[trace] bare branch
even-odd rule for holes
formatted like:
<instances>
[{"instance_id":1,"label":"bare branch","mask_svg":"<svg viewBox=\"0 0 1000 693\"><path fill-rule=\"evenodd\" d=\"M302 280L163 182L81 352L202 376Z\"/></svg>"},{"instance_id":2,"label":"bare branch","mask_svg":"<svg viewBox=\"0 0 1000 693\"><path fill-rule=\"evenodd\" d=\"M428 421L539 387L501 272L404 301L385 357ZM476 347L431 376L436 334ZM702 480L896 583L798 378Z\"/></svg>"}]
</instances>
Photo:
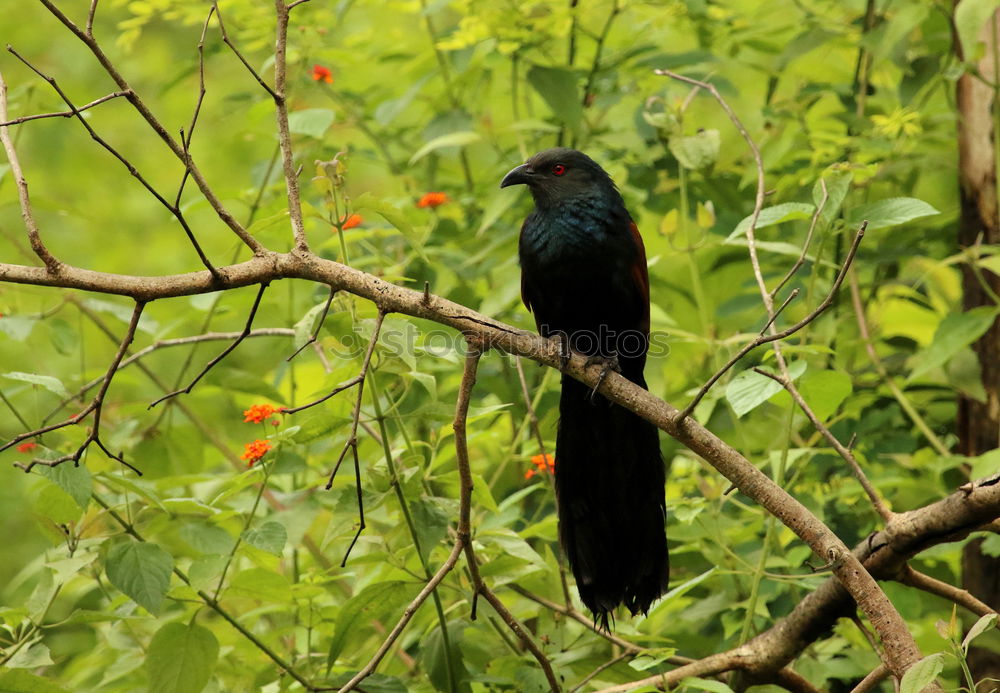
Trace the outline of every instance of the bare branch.
<instances>
[{"instance_id":1,"label":"bare branch","mask_svg":"<svg viewBox=\"0 0 1000 693\"><path fill-rule=\"evenodd\" d=\"M977 598L966 590L954 586L918 571L911 566L907 565L898 580L902 583L941 597L961 606L980 617L990 614L997 614L997 611Z\"/></svg>"},{"instance_id":2,"label":"bare branch","mask_svg":"<svg viewBox=\"0 0 1000 693\"><path fill-rule=\"evenodd\" d=\"M4 122L0 126L0 141L4 148L18 192L21 211L29 241L33 251L44 264L48 272L54 274L59 273L62 263L52 255L42 241L35 221L28 190L28 185L20 165L19 160L8 130L8 123ZM0 121L8 121L7 85L0 73Z\"/></svg>"},{"instance_id":3,"label":"bare branch","mask_svg":"<svg viewBox=\"0 0 1000 693\"><path fill-rule=\"evenodd\" d=\"M855 257L860 244L867 228L867 221L858 230L842 265L829 291L823 301L799 322L781 331L772 330L768 335L761 334L743 347L703 385L693 399L682 411L679 423L683 422L717 381L748 353L758 346L786 338L797 332L812 322L831 306ZM769 326L773 329L773 318L775 314L772 309L769 314L769 325L765 325L765 331Z\"/></svg>"},{"instance_id":4,"label":"bare branch","mask_svg":"<svg viewBox=\"0 0 1000 693\"><path fill-rule=\"evenodd\" d=\"M804 263L818 221L829 199L829 195L826 182L824 178L820 177L819 180L822 194L821 199L814 212L803 245L801 253L792 267L788 270L783 278L770 292L772 300L784 285L794 276Z\"/></svg>"},{"instance_id":5,"label":"bare branch","mask_svg":"<svg viewBox=\"0 0 1000 693\"><path fill-rule=\"evenodd\" d=\"M170 392L154 401L146 408L150 409L166 400L183 393L189 393L203 376L230 353L250 334L253 321L268 283L263 281L260 286L250 311L244 328L233 342L217 356L207 363L202 369L185 388Z\"/></svg>"},{"instance_id":6,"label":"bare branch","mask_svg":"<svg viewBox=\"0 0 1000 693\"><path fill-rule=\"evenodd\" d=\"M79 113L106 102L126 95L126 93L121 91L116 91L95 100L85 105L79 107L74 110L37 114L15 118L10 120L0 121L0 127L16 125L34 120L40 119L60 117L67 118L73 117ZM1 117L8 117L5 114Z\"/></svg>"},{"instance_id":7,"label":"bare branch","mask_svg":"<svg viewBox=\"0 0 1000 693\"><path fill-rule=\"evenodd\" d=\"M214 4L210 9L204 23L197 47L198 59L199 92L186 137L185 133L181 130L181 143L186 157L190 157L190 145L206 93L204 63L204 48L207 31L211 18L216 10L216 6ZM175 200L174 207L179 209L185 185L190 175L190 169L185 167Z\"/></svg>"},{"instance_id":8,"label":"bare branch","mask_svg":"<svg viewBox=\"0 0 1000 693\"><path fill-rule=\"evenodd\" d=\"M35 459L25 465L15 461L14 465L29 473L35 465L54 467L71 460L78 465L83 454L93 442L108 456L141 476L141 471L124 460L122 454L116 454L109 451L100 439L101 416L106 395L111 382L128 347L133 340L145 303L137 300L127 330L121 341L118 349L104 377L101 388L93 400L84 410L63 422L51 425L17 436L6 444L0 447L0 452L24 440L73 424L79 423L89 412L94 412L93 424L87 438L74 453L68 454L52 460Z\"/></svg>"},{"instance_id":9,"label":"bare branch","mask_svg":"<svg viewBox=\"0 0 1000 693\"><path fill-rule=\"evenodd\" d=\"M214 276L218 277L218 273L205 254L178 206L169 202L148 182L133 164L97 133L85 118L80 114L67 95L58 84L56 79L45 74L9 45L8 51L50 85L71 109L93 140L115 157L142 186L175 217L182 227L197 253L202 263Z\"/></svg>"},{"instance_id":10,"label":"bare branch","mask_svg":"<svg viewBox=\"0 0 1000 693\"><path fill-rule=\"evenodd\" d=\"M747 232L748 245L752 267L758 285L764 286L764 281L756 251L755 238L755 229L766 195L764 166L760 151L737 115L718 91L714 84L693 79L665 69L658 69L654 72L708 91L717 101L745 141L753 156L757 177L755 202ZM764 301L770 315L773 311L773 305L769 300Z\"/></svg>"},{"instance_id":11,"label":"bare branch","mask_svg":"<svg viewBox=\"0 0 1000 693\"><path fill-rule=\"evenodd\" d=\"M98 0L91 0L90 8L89 8L85 31L86 36L93 37L93 28L98 2Z\"/></svg>"},{"instance_id":12,"label":"bare branch","mask_svg":"<svg viewBox=\"0 0 1000 693\"><path fill-rule=\"evenodd\" d=\"M221 11L218 7L218 3L214 1L213 8L216 13L223 42L228 46L261 87L274 99L278 98L275 92L260 76L250 64L232 41L229 36L224 24Z\"/></svg>"},{"instance_id":13,"label":"bare branch","mask_svg":"<svg viewBox=\"0 0 1000 693\"><path fill-rule=\"evenodd\" d=\"M561 688L548 659L525 628L486 584L479 571L478 562L471 539L470 518L470 505L461 505L458 534L463 543L474 592L471 619L476 619L476 597L481 596L488 601L503 621L533 655L546 676L553 693L559 693ZM476 378L476 371L481 354L482 341L469 339L463 376L459 391L454 428L457 461L463 492L467 489L471 493L472 479L467 442L466 423L471 394Z\"/></svg>"},{"instance_id":14,"label":"bare branch","mask_svg":"<svg viewBox=\"0 0 1000 693\"><path fill-rule=\"evenodd\" d=\"M116 68L92 35L81 29L50 0L39 0L56 18L84 43L140 115L180 161L189 169L202 194L219 217L241 240L256 255L262 254L264 248L235 218L222 204L210 187L191 156L185 150L168 132Z\"/></svg>"},{"instance_id":15,"label":"bare branch","mask_svg":"<svg viewBox=\"0 0 1000 693\"><path fill-rule=\"evenodd\" d=\"M880 664L852 689L851 693L867 693L873 690L884 680L891 674L885 664Z\"/></svg>"},{"instance_id":16,"label":"bare branch","mask_svg":"<svg viewBox=\"0 0 1000 693\"><path fill-rule=\"evenodd\" d=\"M296 250L307 251L308 247L303 220L298 182L298 175L295 165L288 119L286 96L286 72L287 32L289 20L289 9L283 0L274 0L276 12L275 87L271 94L275 103L278 134L278 140L281 147L289 210Z\"/></svg>"},{"instance_id":17,"label":"bare branch","mask_svg":"<svg viewBox=\"0 0 1000 693\"><path fill-rule=\"evenodd\" d=\"M816 415L796 387L793 387L790 379L785 374L775 374L755 366L752 371L776 381L786 389L799 407L806 415L814 426L849 465L875 509L885 522L892 521L893 513L878 494L876 490L867 477L852 451L841 443Z\"/></svg>"},{"instance_id":18,"label":"bare branch","mask_svg":"<svg viewBox=\"0 0 1000 693\"><path fill-rule=\"evenodd\" d=\"M316 342L318 334L322 327L328 314L329 308L337 291L331 287L325 304L313 331L309 339L304 343L289 356L285 360L289 362L308 346Z\"/></svg>"}]
</instances>

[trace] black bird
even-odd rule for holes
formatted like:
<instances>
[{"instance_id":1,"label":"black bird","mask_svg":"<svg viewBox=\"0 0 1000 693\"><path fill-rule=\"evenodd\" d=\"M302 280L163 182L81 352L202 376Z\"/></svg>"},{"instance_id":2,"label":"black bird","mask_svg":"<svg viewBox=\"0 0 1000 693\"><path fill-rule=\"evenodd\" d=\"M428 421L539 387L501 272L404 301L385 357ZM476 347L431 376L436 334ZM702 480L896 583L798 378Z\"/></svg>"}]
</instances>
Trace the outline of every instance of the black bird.
<instances>
[{"instance_id":1,"label":"black bird","mask_svg":"<svg viewBox=\"0 0 1000 693\"><path fill-rule=\"evenodd\" d=\"M598 164L582 152L562 147L540 152L504 176L500 187L527 184L536 205L522 226L519 243L522 301L534 315L541 336L561 338L573 351L616 365L624 377L645 388L643 373L649 341L649 283L643 241L612 179ZM563 375L555 470L560 539L576 580L581 599L606 630L612 611L622 603L634 614L644 612L667 589L669 569L665 530L665 475L656 426L594 393L583 383Z\"/></svg>"}]
</instances>

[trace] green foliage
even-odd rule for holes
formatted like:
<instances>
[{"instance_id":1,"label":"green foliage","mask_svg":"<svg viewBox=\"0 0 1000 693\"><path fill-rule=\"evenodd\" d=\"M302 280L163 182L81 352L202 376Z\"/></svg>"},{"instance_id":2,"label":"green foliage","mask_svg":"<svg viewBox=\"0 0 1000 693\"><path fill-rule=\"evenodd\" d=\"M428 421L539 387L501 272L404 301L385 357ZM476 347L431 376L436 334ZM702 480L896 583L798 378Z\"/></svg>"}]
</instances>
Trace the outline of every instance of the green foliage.
<instances>
[{"instance_id":1,"label":"green foliage","mask_svg":"<svg viewBox=\"0 0 1000 693\"><path fill-rule=\"evenodd\" d=\"M951 456L957 393L982 394L970 345L998 313L995 306L962 311L962 267L997 272L1000 248L957 249L954 82L967 66L952 55L949 18L928 3L879 3L875 25L864 30L865 1L592 1L323 3L313 0L292 11L287 102L311 249L398 284L444 296L528 331L535 326L519 302L516 238L529 201L497 186L504 173L539 149L560 143L584 149L612 172L645 238L651 278L653 344L646 375L653 393L682 406L766 321L745 249L757 175L744 141L711 96L652 73L663 67L716 84L762 150L768 194L755 228L763 280L773 289L799 257L815 217L804 265L776 299L800 292L778 319L779 330L806 316L826 295L861 220L870 222L854 268L872 344L862 340L847 284L825 315L784 346L805 400L845 444L851 438L873 484L898 513L939 499L965 480L962 461ZM363 393L357 471L349 449L329 489L326 483L350 437L355 388L299 413L247 424L240 413L256 403L291 408L321 397L357 375L373 327L374 307L341 292L320 325L328 289L285 280L267 288L253 327L282 330L246 340L189 393L147 410L150 401L187 384L227 341L179 344L162 340L242 330L256 287L149 304L130 353L160 345L116 374L100 417L102 441L144 472L140 479L91 446L80 465L7 472L0 490L6 546L0 581L0 691L295 690L284 664L316 686L340 686L363 667L452 548L459 485L451 426L463 354L461 336L422 320L387 317ZM808 548L695 457L664 437L673 590L644 618L618 617L616 633L645 650L629 663L603 638L524 595L562 603L553 490L545 473L524 478L540 449L511 359L492 352L484 357L470 415L474 537L484 577L552 659L559 680L591 691L669 670L672 653L695 659L736 646L789 612L823 579ZM80 267L139 275L168 275L202 268L177 222L73 120L51 117L18 125L15 136L43 237L57 255ZM132 312L127 300L0 284L1 439L73 416L94 397ZM695 411L697 418L756 463L852 545L878 527L879 520L851 473L776 382L750 369L774 369L773 353L761 346L726 374ZM273 101L222 42L214 18L205 37L205 96L190 151L220 199L257 239L277 252L291 249L285 185L276 151ZM545 679L482 600L471 620L472 589L460 563L418 612L365 687L366 691L544 691ZM94 32L127 79L172 133L189 128L198 93L197 45L208 7L193 0L99 3ZM58 80L79 106L108 92L110 83L93 58L40 4L27 3L3 39ZM89 109L86 117L167 199L176 196L183 169L123 99ZM861 631L846 619L793 664L818 687L848 689L879 663ZM273 81L273 4L231 0L220 3L228 33L263 79ZM250 257L188 181L179 204L207 255L219 266ZM888 589L924 652L962 651L934 625L949 615L942 602L897 585ZM7 53L0 59L13 117L67 108L48 86ZM9 170L0 166L0 248L5 262L33 263ZM554 448L559 377L525 362L525 374L547 453ZM3 463L70 454L83 442L93 419L40 436L34 451L0 453ZM996 3L962 0L955 23L968 60L982 51L977 32ZM904 685L917 690L938 675L945 686L966 685L960 657L930 656ZM922 570L954 584L960 572L960 546L949 544L917 560ZM239 456L254 439L273 445L251 468ZM729 690L716 680L688 679L685 690ZM997 457L970 460L976 474L996 473ZM334 83L312 80L312 65L329 67ZM364 529L346 557L360 524L357 483L364 506ZM438 206L417 204L432 191L447 196ZM316 344L285 361L319 327ZM865 82L855 68L862 56L871 61ZM84 9L62 1L78 22Z\"/></svg>"}]
</instances>

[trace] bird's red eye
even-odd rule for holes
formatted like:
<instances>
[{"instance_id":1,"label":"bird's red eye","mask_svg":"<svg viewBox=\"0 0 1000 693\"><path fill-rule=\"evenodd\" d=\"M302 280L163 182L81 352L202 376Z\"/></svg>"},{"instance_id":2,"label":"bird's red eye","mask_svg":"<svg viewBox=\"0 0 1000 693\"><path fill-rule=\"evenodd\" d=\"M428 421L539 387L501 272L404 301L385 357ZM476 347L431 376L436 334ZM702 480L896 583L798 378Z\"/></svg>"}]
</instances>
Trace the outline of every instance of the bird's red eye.
<instances>
[{"instance_id":1,"label":"bird's red eye","mask_svg":"<svg viewBox=\"0 0 1000 693\"><path fill-rule=\"evenodd\" d=\"M556 164L552 166L551 170L554 175L559 176L563 175L566 171L566 167L561 164Z\"/></svg>"}]
</instances>

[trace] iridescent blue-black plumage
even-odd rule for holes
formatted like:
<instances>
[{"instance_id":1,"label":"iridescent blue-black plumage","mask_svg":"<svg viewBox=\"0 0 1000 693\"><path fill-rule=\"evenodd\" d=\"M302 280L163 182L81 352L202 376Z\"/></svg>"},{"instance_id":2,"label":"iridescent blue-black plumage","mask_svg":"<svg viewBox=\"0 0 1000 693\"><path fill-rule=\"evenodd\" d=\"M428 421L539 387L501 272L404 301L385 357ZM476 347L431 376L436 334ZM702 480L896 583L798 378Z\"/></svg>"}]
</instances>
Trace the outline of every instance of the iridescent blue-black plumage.
<instances>
[{"instance_id":1,"label":"iridescent blue-black plumage","mask_svg":"<svg viewBox=\"0 0 1000 693\"><path fill-rule=\"evenodd\" d=\"M500 186L527 184L536 206L523 224L519 245L524 303L533 313L542 336L566 335L573 350L590 356L617 357L622 375L643 387L649 328L649 286L643 242L612 180L598 164L577 150L560 148L543 151L509 173ZM589 388L574 379L563 376L556 453L556 476L561 538L584 603L606 627L609 613L622 602L633 613L646 612L653 601L665 591L669 574L665 532L664 473L655 426L599 396L591 399Z\"/></svg>"}]
</instances>

